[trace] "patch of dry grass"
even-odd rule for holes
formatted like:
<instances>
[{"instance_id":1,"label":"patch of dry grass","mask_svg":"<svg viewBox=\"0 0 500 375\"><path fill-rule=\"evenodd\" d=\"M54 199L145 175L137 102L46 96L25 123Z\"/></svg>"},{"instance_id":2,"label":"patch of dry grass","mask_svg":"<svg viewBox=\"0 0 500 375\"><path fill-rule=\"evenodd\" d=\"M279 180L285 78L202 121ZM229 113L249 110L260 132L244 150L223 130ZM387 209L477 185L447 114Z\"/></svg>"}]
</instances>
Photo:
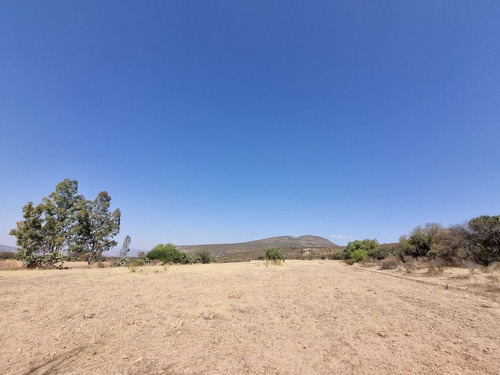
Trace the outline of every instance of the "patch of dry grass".
<instances>
[{"instance_id":1,"label":"patch of dry grass","mask_svg":"<svg viewBox=\"0 0 500 375\"><path fill-rule=\"evenodd\" d=\"M3 259L5 260L0 260L0 270L17 270L25 268L23 263L20 261L13 259Z\"/></svg>"}]
</instances>

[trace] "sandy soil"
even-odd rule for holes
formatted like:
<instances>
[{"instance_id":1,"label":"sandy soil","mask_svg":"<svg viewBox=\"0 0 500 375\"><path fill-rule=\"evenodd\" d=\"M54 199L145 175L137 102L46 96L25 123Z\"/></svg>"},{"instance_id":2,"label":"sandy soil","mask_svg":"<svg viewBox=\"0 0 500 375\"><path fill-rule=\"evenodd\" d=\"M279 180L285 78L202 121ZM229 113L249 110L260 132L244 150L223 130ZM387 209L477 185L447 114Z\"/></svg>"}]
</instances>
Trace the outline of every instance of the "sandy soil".
<instances>
[{"instance_id":1,"label":"sandy soil","mask_svg":"<svg viewBox=\"0 0 500 375\"><path fill-rule=\"evenodd\" d=\"M81 269L42 271L0 271L0 374L428 374L498 374L500 367L500 301L497 280L487 278L482 286L466 276L443 275L433 278L396 271L380 271L375 268L350 267L337 261L287 261L284 266L266 266L261 262L160 267L144 267L142 272L130 272L127 268Z\"/></svg>"}]
</instances>

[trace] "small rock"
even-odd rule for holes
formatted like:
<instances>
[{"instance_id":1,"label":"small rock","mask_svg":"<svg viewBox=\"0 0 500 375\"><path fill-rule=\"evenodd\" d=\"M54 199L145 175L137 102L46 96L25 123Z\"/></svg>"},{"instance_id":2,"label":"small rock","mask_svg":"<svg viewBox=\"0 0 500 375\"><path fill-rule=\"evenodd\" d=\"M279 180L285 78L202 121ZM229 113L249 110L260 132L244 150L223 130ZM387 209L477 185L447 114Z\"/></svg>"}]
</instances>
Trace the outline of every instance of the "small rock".
<instances>
[{"instance_id":1,"label":"small rock","mask_svg":"<svg viewBox=\"0 0 500 375\"><path fill-rule=\"evenodd\" d=\"M384 338L386 338L388 335L385 333L381 332L377 332L378 335Z\"/></svg>"},{"instance_id":2,"label":"small rock","mask_svg":"<svg viewBox=\"0 0 500 375\"><path fill-rule=\"evenodd\" d=\"M143 357L140 357L136 359L133 363L135 364L139 363L143 361Z\"/></svg>"},{"instance_id":3,"label":"small rock","mask_svg":"<svg viewBox=\"0 0 500 375\"><path fill-rule=\"evenodd\" d=\"M129 357L127 355L123 355L122 358L123 359L128 359Z\"/></svg>"},{"instance_id":4,"label":"small rock","mask_svg":"<svg viewBox=\"0 0 500 375\"><path fill-rule=\"evenodd\" d=\"M214 315L206 312L203 312L202 315L203 318L207 320L210 320L214 318Z\"/></svg>"}]
</instances>

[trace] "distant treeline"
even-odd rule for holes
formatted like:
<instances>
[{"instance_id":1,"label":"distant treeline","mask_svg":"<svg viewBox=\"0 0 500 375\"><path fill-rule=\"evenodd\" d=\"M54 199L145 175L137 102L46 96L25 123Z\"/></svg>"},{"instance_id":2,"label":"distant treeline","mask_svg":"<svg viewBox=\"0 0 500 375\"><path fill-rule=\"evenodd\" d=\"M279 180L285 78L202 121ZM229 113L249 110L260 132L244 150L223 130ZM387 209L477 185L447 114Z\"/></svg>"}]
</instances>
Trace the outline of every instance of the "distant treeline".
<instances>
[{"instance_id":1,"label":"distant treeline","mask_svg":"<svg viewBox=\"0 0 500 375\"><path fill-rule=\"evenodd\" d=\"M367 239L350 242L344 250L331 257L335 259L343 259L350 263L358 262L368 258L380 260L392 257L399 261L405 262L409 258L425 258L437 260L444 265L458 265L469 262L485 266L500 261L500 216L489 216L485 215L473 218L463 224L455 225L446 228L437 223L428 223L423 226L418 226L412 230L410 234L401 236L398 243L387 245L380 245L376 239Z\"/></svg>"},{"instance_id":2,"label":"distant treeline","mask_svg":"<svg viewBox=\"0 0 500 375\"><path fill-rule=\"evenodd\" d=\"M14 252L0 252L0 259L15 259L16 257L16 253Z\"/></svg>"}]
</instances>

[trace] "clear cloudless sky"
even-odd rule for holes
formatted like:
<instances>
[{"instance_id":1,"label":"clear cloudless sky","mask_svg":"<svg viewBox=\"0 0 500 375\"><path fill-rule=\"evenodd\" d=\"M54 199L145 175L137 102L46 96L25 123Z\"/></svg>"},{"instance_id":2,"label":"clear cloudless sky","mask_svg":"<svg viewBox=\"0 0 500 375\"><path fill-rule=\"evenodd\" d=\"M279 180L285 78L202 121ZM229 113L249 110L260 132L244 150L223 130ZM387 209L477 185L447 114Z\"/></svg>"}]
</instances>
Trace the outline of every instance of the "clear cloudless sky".
<instances>
[{"instance_id":1,"label":"clear cloudless sky","mask_svg":"<svg viewBox=\"0 0 500 375\"><path fill-rule=\"evenodd\" d=\"M320 235L342 245L355 239L376 238L381 242L392 242L422 223L437 222L447 226L484 214L500 215L500 1L423 0L407 1L293 1L110 1L32 1L2 0L0 10L0 244L15 246L15 238L7 234L22 217L22 206L29 201L40 202L64 177L79 180L79 192L91 200L104 189L112 196L112 207L123 211L119 243L127 233L132 237L132 248L147 250L159 243L192 244L237 242L281 235Z\"/></svg>"}]
</instances>

